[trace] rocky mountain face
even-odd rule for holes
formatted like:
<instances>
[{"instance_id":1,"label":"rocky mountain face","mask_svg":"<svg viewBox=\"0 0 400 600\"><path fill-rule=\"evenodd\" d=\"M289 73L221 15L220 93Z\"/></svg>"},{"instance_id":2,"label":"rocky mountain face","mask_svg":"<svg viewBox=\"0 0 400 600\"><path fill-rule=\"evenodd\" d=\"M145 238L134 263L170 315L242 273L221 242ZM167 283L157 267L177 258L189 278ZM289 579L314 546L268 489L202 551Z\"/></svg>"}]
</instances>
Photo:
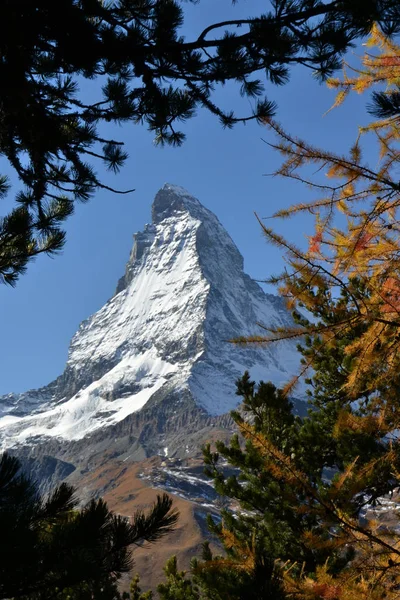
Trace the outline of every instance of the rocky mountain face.
<instances>
[{"instance_id":1,"label":"rocky mountain face","mask_svg":"<svg viewBox=\"0 0 400 600\"><path fill-rule=\"evenodd\" d=\"M152 209L152 222L134 236L134 245L124 274L118 283L115 295L99 311L82 323L72 340L64 373L46 387L21 394L10 394L0 398L0 442L3 448L12 449L28 461L33 457L50 457L63 463L54 464L53 473L69 473L75 466L82 473L96 460L117 457L122 461L138 461L153 455L186 458L196 454L201 443L231 430L231 422L227 413L239 403L235 392L235 380L247 369L255 379L272 380L277 386L284 383L298 370L299 358L293 342L284 342L267 348L234 346L227 341L237 336L261 333L258 322L268 326L284 326L292 323L281 299L266 293L243 271L243 259L232 240L214 214L182 188L167 184L156 195ZM53 463L46 460L46 470Z\"/></svg>"}]
</instances>

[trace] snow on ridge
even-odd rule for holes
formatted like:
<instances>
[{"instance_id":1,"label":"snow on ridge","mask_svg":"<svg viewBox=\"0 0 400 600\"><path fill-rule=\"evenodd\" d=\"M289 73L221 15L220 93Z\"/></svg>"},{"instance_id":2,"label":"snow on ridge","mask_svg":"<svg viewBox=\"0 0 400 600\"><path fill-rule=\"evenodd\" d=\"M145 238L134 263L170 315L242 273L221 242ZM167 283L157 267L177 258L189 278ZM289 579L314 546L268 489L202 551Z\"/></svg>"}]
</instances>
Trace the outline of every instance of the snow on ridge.
<instances>
[{"instance_id":1,"label":"snow on ridge","mask_svg":"<svg viewBox=\"0 0 400 600\"><path fill-rule=\"evenodd\" d=\"M169 183L165 183L161 189L161 190L165 190L170 191L177 195L185 197L188 197L195 200L200 204L200 202L186 189L178 185L173 184Z\"/></svg>"},{"instance_id":2,"label":"snow on ridge","mask_svg":"<svg viewBox=\"0 0 400 600\"><path fill-rule=\"evenodd\" d=\"M235 407L239 399L235 394L235 380L247 369L256 378L270 379L277 385L285 384L297 371L300 362L294 343L288 342L266 348L249 348L234 347L226 341L234 337L259 333L256 323L262 322L270 326L282 326L291 322L279 299L265 294L258 284L243 273L243 260L238 249L215 215L184 189L171 184L166 184L156 195L153 205L153 222L137 234L120 290L98 311L82 323L71 342L65 374L42 391L3 398L5 417L0 418L0 443L9 445L26 443L37 438L55 437L67 440L79 439L97 430L117 423L142 408L167 381L176 390L189 389L195 402L211 415L221 415ZM32 399L37 398L37 408L32 410Z\"/></svg>"},{"instance_id":3,"label":"snow on ridge","mask_svg":"<svg viewBox=\"0 0 400 600\"><path fill-rule=\"evenodd\" d=\"M149 350L141 355L124 359L104 376L76 394L66 402L49 408L38 415L28 415L21 417L8 415L0 420L0 433L2 433L2 445L4 449L13 445L29 442L29 438L40 436L60 437L66 440L78 440L102 427L114 424L124 419L128 415L141 409L153 394L164 385L168 377L177 371L178 365L170 364L162 360ZM122 388L126 379L131 384L136 381L138 385L137 393L118 396L118 387ZM106 400L106 395L116 393L117 397L111 401Z\"/></svg>"},{"instance_id":4,"label":"snow on ridge","mask_svg":"<svg viewBox=\"0 0 400 600\"><path fill-rule=\"evenodd\" d=\"M123 355L140 351L144 347L157 347L161 355L168 354L168 348L173 342L186 344L196 328L203 320L202 307L208 287L198 267L198 259L196 251L196 232L200 223L187 214L184 218L164 220L163 225L157 226L153 242L143 259L133 265L132 281L125 291L113 298L101 309L86 321L72 340L68 362L73 368L80 369L82 365L103 359L113 359L119 352ZM183 313L191 312L191 323L181 319Z\"/></svg>"}]
</instances>

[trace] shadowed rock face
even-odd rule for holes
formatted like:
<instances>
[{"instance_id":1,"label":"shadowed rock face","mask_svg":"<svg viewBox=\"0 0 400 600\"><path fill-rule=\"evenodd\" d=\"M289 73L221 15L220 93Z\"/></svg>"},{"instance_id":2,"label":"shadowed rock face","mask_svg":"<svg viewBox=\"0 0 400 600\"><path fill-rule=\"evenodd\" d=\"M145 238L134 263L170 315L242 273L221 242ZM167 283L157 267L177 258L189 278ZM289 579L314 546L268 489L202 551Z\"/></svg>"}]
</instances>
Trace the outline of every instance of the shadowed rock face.
<instances>
[{"instance_id":1,"label":"shadowed rock face","mask_svg":"<svg viewBox=\"0 0 400 600\"><path fill-rule=\"evenodd\" d=\"M65 479L75 471L75 466L72 464L44 454L38 458L33 456L24 457L22 453L17 457L21 460L21 470L32 479L39 484L41 492L45 494L49 493L59 482Z\"/></svg>"},{"instance_id":2,"label":"shadowed rock face","mask_svg":"<svg viewBox=\"0 0 400 600\"><path fill-rule=\"evenodd\" d=\"M4 448L13 448L21 454L53 457L82 466L93 456L107 455L131 457L135 460L161 452L167 447L173 455L191 455L215 428L230 428L231 424L225 415L239 403L235 391L235 381L247 368L256 379L272 380L277 386L287 381L297 370L299 362L294 343L284 342L273 347L249 349L233 346L226 341L237 336L260 333L257 323L275 327L292 324L280 298L265 293L243 270L243 260L236 246L215 215L182 188L166 184L156 195L152 209L152 222L134 236L134 245L123 276L118 283L116 294L96 313L81 324L71 343L65 372L46 387L17 395L11 394L0 398L0 440ZM64 469L53 465L56 472Z\"/></svg>"}]
</instances>

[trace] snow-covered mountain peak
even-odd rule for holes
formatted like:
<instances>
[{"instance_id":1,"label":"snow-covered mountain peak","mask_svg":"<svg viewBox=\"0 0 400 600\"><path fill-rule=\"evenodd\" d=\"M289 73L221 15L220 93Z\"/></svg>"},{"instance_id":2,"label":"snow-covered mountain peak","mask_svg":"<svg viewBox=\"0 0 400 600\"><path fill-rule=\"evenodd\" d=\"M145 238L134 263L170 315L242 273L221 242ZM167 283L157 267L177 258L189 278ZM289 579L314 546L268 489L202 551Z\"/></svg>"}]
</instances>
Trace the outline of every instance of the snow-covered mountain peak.
<instances>
[{"instance_id":1,"label":"snow-covered mountain peak","mask_svg":"<svg viewBox=\"0 0 400 600\"><path fill-rule=\"evenodd\" d=\"M158 257L170 245L168 252L171 264L173 263L172 257L176 251L180 253L185 244L185 237L189 231L195 234L194 245L192 249L197 255L199 265L208 276L220 283L224 265L230 265L240 270L243 270L243 258L233 241L214 213L201 204L199 200L182 187L167 183L157 193L153 202L151 211L152 217L152 224L146 224L143 230L134 234L134 243L126 269L125 276L118 282L117 293L126 288L131 282L144 254L152 247L151 254L155 253Z\"/></svg>"},{"instance_id":2,"label":"snow-covered mountain peak","mask_svg":"<svg viewBox=\"0 0 400 600\"><path fill-rule=\"evenodd\" d=\"M69 440L78 439L126 420L152 402L189 401L209 415L222 415L236 406L235 381L247 368L255 378L269 379L278 385L284 383L297 371L299 359L293 343L285 342L274 347L249 349L230 345L227 340L242 335L250 335L260 331L257 322L274 327L292 323L280 298L267 294L243 272L243 258L234 243L215 215L184 189L167 183L156 196L152 208L152 223L134 235L134 244L123 276L119 281L116 293L100 310L82 323L71 342L65 371L56 381L42 389L0 399L0 411L5 415L0 421L0 436L7 445L21 444L51 437Z\"/></svg>"},{"instance_id":3,"label":"snow-covered mountain peak","mask_svg":"<svg viewBox=\"0 0 400 600\"><path fill-rule=\"evenodd\" d=\"M197 199L186 190L179 186L167 183L166 182L156 195L152 207L152 217L153 223L158 223L165 219L174 215L174 213L179 212L199 213L206 210Z\"/></svg>"}]
</instances>

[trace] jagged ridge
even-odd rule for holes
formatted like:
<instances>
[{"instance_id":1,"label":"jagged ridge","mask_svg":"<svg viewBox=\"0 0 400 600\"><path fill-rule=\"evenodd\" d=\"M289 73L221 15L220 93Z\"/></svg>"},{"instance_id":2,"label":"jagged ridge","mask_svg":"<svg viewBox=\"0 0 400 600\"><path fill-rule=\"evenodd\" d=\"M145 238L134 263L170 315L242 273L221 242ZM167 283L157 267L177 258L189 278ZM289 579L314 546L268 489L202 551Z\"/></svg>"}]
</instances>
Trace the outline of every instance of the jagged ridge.
<instances>
[{"instance_id":1,"label":"jagged ridge","mask_svg":"<svg viewBox=\"0 0 400 600\"><path fill-rule=\"evenodd\" d=\"M135 241L124 275L119 281L116 293L103 308L81 324L71 343L65 372L54 382L42 389L18 395L9 395L0 399L3 416L0 420L0 435L4 446L39 443L46 439L77 440L122 421L143 408L154 397L164 397L173 392L175 401L188 396L208 415L222 415L237 405L234 381L247 367L255 378L269 379L278 384L285 382L297 371L299 360L294 343L284 342L272 348L239 348L228 344L227 340L235 336L257 333L257 321L269 326L288 325L291 321L280 298L264 293L260 287L243 272L243 259L232 240L213 213L182 188L166 184L157 194L152 207L152 224L134 236Z\"/></svg>"}]
</instances>

